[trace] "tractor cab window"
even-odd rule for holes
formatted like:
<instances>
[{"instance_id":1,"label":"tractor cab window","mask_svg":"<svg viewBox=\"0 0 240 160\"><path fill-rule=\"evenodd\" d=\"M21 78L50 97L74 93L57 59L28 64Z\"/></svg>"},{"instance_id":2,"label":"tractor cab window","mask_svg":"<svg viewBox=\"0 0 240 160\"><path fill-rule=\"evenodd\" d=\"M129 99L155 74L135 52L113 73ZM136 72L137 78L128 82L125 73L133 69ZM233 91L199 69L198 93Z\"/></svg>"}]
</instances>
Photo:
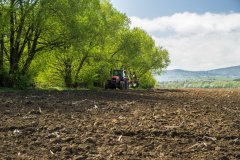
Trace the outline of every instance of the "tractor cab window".
<instances>
[{"instance_id":1,"label":"tractor cab window","mask_svg":"<svg viewBox=\"0 0 240 160\"><path fill-rule=\"evenodd\" d=\"M118 76L123 77L123 72L118 70L115 70L113 73L114 76Z\"/></svg>"}]
</instances>

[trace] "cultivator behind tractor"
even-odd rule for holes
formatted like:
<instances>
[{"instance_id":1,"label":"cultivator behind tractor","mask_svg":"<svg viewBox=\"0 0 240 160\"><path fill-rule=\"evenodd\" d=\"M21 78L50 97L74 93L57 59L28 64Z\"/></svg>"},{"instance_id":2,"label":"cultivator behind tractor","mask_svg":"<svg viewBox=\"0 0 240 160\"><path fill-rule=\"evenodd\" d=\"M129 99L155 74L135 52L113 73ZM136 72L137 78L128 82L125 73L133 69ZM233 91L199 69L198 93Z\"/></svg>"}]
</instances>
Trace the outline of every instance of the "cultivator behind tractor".
<instances>
[{"instance_id":1,"label":"cultivator behind tractor","mask_svg":"<svg viewBox=\"0 0 240 160\"><path fill-rule=\"evenodd\" d=\"M134 88L138 87L138 80L136 78L132 80L131 81L127 75L127 72L124 70L113 70L115 71L111 72L111 80L108 80L105 86L106 89L114 89L118 88L122 90L123 89L129 89L129 87L134 87Z\"/></svg>"}]
</instances>

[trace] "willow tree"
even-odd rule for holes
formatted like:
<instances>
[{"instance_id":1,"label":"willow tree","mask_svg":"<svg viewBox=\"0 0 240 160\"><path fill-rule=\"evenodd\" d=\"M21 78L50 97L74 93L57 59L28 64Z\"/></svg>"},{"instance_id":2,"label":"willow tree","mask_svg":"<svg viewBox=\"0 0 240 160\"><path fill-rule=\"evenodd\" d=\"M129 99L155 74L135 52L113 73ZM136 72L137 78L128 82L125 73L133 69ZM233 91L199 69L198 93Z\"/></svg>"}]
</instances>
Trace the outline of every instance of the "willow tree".
<instances>
[{"instance_id":1,"label":"willow tree","mask_svg":"<svg viewBox=\"0 0 240 160\"><path fill-rule=\"evenodd\" d=\"M77 44L79 50L80 56L79 62L77 66L75 74L74 81L77 82L81 72L81 68L82 70L87 61L88 65L97 66L96 64L100 62L101 63L103 62L106 67L107 65L106 57L108 56L108 52L104 52L107 50L109 51L111 46L114 46L118 41L119 32L124 29L129 27L129 21L127 16L118 11L111 5L109 1L100 1L99 5L95 7L94 11L88 10L87 18L83 18L88 21L86 21L85 25L78 25L84 28L80 31L80 35L83 35L83 40Z\"/></svg>"},{"instance_id":2,"label":"willow tree","mask_svg":"<svg viewBox=\"0 0 240 160\"><path fill-rule=\"evenodd\" d=\"M147 73L152 73L156 71L160 71L168 65L169 61L167 50L157 47L153 39L142 30L137 28L130 30L130 22L126 15L116 10L108 0L56 0L52 1L46 0L1 0L0 17L0 77L0 86L16 86L23 82L23 78L30 79L28 74L33 74L32 69L40 71L36 64L41 64L43 69L49 72L55 72L57 77L63 81L68 88L80 82L87 82L91 78L87 78L96 76L102 80L106 79L107 75L112 68L124 68L141 76ZM49 75L45 73L43 78L48 79Z\"/></svg>"},{"instance_id":3,"label":"willow tree","mask_svg":"<svg viewBox=\"0 0 240 160\"><path fill-rule=\"evenodd\" d=\"M9 83L3 83L3 79L1 84L8 85L12 87L18 85L18 84L22 77L26 75L32 62L38 53L46 49L51 48L57 47L63 44L66 39L64 39L64 32L58 32L58 29L61 24L61 15L57 15L55 11L55 6L56 1L40 0L1 0L1 11L0 18L3 12L6 16L4 20L5 24L0 26L1 35L0 38L1 46L0 59L0 68L2 68L2 59L5 59L4 66L5 64L5 71L6 69L5 76L9 79L5 80ZM2 58L4 54L6 58ZM0 19L2 22L2 17Z\"/></svg>"},{"instance_id":4,"label":"willow tree","mask_svg":"<svg viewBox=\"0 0 240 160\"><path fill-rule=\"evenodd\" d=\"M7 13L4 7L5 1L0 1L0 86L3 86L5 81L5 75L4 58L4 54L6 54L6 52L5 39L6 33L5 35L7 22L6 16L7 18Z\"/></svg>"},{"instance_id":5,"label":"willow tree","mask_svg":"<svg viewBox=\"0 0 240 160\"><path fill-rule=\"evenodd\" d=\"M115 48L115 52L110 56L110 60L114 62L115 67L122 68L124 68L129 71L130 76L136 75L140 78L142 76L146 74L150 74L159 73L159 74L169 65L170 61L168 53L169 52L165 49L156 45L154 40L143 30L139 28L135 28L127 30L126 30L122 33L120 42Z\"/></svg>"},{"instance_id":6,"label":"willow tree","mask_svg":"<svg viewBox=\"0 0 240 160\"><path fill-rule=\"evenodd\" d=\"M125 28L129 28L129 21L126 15L123 14L118 11L111 5L109 1L89 0L76 1L68 1L66 6L64 10L68 12L67 18L62 20L67 32L71 38L67 47L58 51L49 63L49 67L53 70L46 69L46 71L53 75L56 79L60 78L64 82L66 87L76 86L84 81L88 81L84 77L86 70L95 74L96 67L100 66L100 70L102 66L107 66L107 60L108 52L104 52L108 50L118 42L118 37L119 32ZM63 9L58 9L58 12ZM101 66L98 65L100 62Z\"/></svg>"}]
</instances>

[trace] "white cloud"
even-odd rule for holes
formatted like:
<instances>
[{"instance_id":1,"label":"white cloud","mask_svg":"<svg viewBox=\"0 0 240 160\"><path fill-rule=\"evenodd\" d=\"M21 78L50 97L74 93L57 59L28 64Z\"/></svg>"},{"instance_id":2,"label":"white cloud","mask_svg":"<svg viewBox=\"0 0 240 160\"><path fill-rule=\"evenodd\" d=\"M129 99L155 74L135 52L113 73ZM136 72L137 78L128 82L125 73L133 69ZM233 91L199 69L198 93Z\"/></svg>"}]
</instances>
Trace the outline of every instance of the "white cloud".
<instances>
[{"instance_id":1,"label":"white cloud","mask_svg":"<svg viewBox=\"0 0 240 160\"><path fill-rule=\"evenodd\" d=\"M207 13L201 15L194 13L190 13L186 12L184 13L177 13L171 16L167 17L161 17L153 19L141 19L137 17L131 17L132 27L139 27L147 31L155 39L157 44L164 47L169 50L170 55L172 63L169 69L174 69L176 68L192 70L206 70L215 68L231 66L236 65L240 65L240 13L219 14Z\"/></svg>"}]
</instances>

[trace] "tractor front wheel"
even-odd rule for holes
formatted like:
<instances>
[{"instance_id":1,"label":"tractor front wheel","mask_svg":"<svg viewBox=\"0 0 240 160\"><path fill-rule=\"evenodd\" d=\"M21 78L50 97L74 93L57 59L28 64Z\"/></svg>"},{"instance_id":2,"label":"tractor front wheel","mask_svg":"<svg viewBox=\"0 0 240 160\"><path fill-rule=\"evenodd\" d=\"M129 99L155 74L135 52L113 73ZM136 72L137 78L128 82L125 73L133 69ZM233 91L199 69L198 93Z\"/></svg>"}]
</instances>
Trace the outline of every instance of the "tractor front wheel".
<instances>
[{"instance_id":1,"label":"tractor front wheel","mask_svg":"<svg viewBox=\"0 0 240 160\"><path fill-rule=\"evenodd\" d=\"M127 81L125 81L125 89L129 89L129 82Z\"/></svg>"}]
</instances>

